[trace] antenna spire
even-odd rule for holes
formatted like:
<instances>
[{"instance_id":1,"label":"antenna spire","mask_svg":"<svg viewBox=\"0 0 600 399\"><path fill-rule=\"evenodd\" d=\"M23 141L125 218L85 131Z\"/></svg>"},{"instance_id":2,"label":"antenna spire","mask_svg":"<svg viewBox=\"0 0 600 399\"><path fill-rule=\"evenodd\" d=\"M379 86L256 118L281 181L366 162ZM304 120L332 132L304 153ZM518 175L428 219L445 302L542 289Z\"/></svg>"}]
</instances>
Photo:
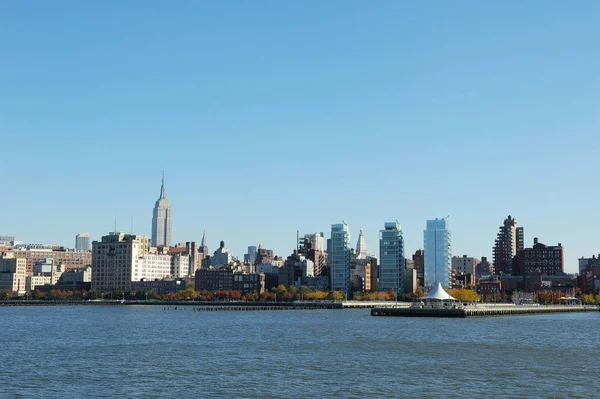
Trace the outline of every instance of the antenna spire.
<instances>
[{"instance_id":1,"label":"antenna spire","mask_svg":"<svg viewBox=\"0 0 600 399\"><path fill-rule=\"evenodd\" d=\"M167 197L166 196L164 184L164 170L163 168L162 175L161 193L161 194L159 199L163 199Z\"/></svg>"}]
</instances>

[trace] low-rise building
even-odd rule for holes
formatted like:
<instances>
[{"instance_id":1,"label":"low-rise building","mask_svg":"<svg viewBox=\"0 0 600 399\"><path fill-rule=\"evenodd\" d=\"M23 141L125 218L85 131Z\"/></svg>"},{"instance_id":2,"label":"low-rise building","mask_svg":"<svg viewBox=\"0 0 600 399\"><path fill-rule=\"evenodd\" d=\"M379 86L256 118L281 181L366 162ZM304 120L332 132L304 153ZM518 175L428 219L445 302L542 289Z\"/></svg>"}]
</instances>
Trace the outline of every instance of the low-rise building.
<instances>
[{"instance_id":1,"label":"low-rise building","mask_svg":"<svg viewBox=\"0 0 600 399\"><path fill-rule=\"evenodd\" d=\"M57 284L62 285L66 284L89 283L92 281L92 266L85 266L87 267L73 269L63 272L60 277Z\"/></svg>"},{"instance_id":2,"label":"low-rise building","mask_svg":"<svg viewBox=\"0 0 600 399\"><path fill-rule=\"evenodd\" d=\"M92 264L92 252L78 252L70 250L57 246L51 247L40 245L30 245L27 249L15 250L12 251L17 258L22 258L26 260L26 274L33 275L33 267L36 262L43 261L50 257L55 264L63 264L66 270L87 266Z\"/></svg>"},{"instance_id":3,"label":"low-rise building","mask_svg":"<svg viewBox=\"0 0 600 399\"><path fill-rule=\"evenodd\" d=\"M160 295L164 295L181 291L186 289L186 280L181 278L170 278L172 279L167 279L152 281L146 281L144 280L140 281L132 282L132 291L138 292L143 291L149 291L154 292Z\"/></svg>"},{"instance_id":4,"label":"low-rise building","mask_svg":"<svg viewBox=\"0 0 600 399\"><path fill-rule=\"evenodd\" d=\"M52 258L45 258L47 259L36 262L33 269L33 275L28 275L26 279L26 289L28 293L36 290L38 286L47 285L56 285L64 272L64 264L55 264Z\"/></svg>"},{"instance_id":5,"label":"low-rise building","mask_svg":"<svg viewBox=\"0 0 600 399\"><path fill-rule=\"evenodd\" d=\"M223 290L226 291L238 291L243 294L253 292L264 293L265 278L264 274L250 273L235 273L230 269L213 270L201 269L196 271L195 282L195 290L200 291L204 290L211 291Z\"/></svg>"}]
</instances>

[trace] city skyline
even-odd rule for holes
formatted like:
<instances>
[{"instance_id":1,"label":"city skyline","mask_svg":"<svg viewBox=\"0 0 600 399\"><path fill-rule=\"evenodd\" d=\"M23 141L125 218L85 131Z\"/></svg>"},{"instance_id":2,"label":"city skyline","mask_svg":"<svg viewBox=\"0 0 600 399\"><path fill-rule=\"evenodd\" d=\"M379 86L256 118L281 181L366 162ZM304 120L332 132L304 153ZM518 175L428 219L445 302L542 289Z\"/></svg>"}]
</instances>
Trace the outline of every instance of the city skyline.
<instances>
[{"instance_id":1,"label":"city skyline","mask_svg":"<svg viewBox=\"0 0 600 399\"><path fill-rule=\"evenodd\" d=\"M197 242L208 243L209 254L211 254L219 248L221 244L221 241L225 241L227 239L218 239L218 243L212 247L213 243L206 240L206 231L203 231L201 240L193 239L173 240L172 245L193 241ZM576 273L579 269L579 262L582 257L589 257L596 254L593 250L590 254L586 254L578 255L575 260L576 264L572 265L565 261L565 273ZM23 241L27 244L36 244L59 245L69 248L72 246L59 242L44 242L23 240L23 237L14 237L19 241ZM450 252L451 256L459 256L468 255L476 258L487 257L488 256L470 252L459 253L454 251L454 238L452 242L452 247ZM361 240L364 244L365 239L364 238L363 225L361 224L359 228L359 238L355 248L350 241L349 248L356 250ZM110 233L115 229L110 229L102 233L99 238L97 238L89 233L81 233L76 235L78 236L81 234L90 234L89 242L99 240L102 236ZM285 257L291 251L293 251L293 248L286 248L281 251L275 250L275 254ZM239 252L232 250L229 252L235 257L242 260L244 259L244 252ZM132 234L148 237L151 241L152 234L144 234L139 232L133 231ZM375 251L368 251L367 254L379 257L379 249ZM347 226L348 231L352 236L352 229L348 222L344 221ZM132 233L128 230L126 230L117 228L116 231L124 233ZM422 240L417 249L421 250L424 249L424 243ZM161 199L164 193L164 181L161 190ZM380 232L378 229L376 242L379 242ZM405 254L415 252L410 250L405 250ZM541 239L545 242L552 244L552 241ZM489 251L493 254L493 246ZM324 238L331 238L326 234ZM76 245L71 247L76 250ZM531 237L532 242L535 237ZM529 247L531 245L525 245L525 247ZM422 229L420 233L424 233ZM262 240L258 244L262 244ZM294 233L297 234L299 230ZM5 232L1 234L6 234Z\"/></svg>"},{"instance_id":2,"label":"city skyline","mask_svg":"<svg viewBox=\"0 0 600 399\"><path fill-rule=\"evenodd\" d=\"M356 239L363 224L365 241L375 249L382 222L397 219L403 226L406 253L423 247L421 233L424 220L451 215L453 254L492 258L492 249L501 221L509 214L517 217L529 243L535 236L548 245L563 243L567 272L577 272L577 259L600 252L599 244L595 155L600 145L598 107L600 103L599 57L595 39L600 33L596 18L600 9L597 2L508 4L481 3L477 7L383 2L375 6L333 0L324 5L268 3L259 9L250 4L155 4L144 11L143 24L131 24L141 17L133 4L80 3L60 0L51 4L4 3L0 5L0 34L11 39L5 43L0 105L0 135L10 148L2 157L9 169L0 224L3 233L25 241L72 245L74 235L85 230L96 240L113 229L116 212L118 229L151 236L149 210L156 197L156 177L163 168L169 171L169 198L174 209L172 242L199 241L205 229L213 251L221 239L240 258L249 246L262 242L282 256L294 248L296 232L329 231L331 222L347 220ZM370 196L356 195L368 188Z\"/></svg>"}]
</instances>

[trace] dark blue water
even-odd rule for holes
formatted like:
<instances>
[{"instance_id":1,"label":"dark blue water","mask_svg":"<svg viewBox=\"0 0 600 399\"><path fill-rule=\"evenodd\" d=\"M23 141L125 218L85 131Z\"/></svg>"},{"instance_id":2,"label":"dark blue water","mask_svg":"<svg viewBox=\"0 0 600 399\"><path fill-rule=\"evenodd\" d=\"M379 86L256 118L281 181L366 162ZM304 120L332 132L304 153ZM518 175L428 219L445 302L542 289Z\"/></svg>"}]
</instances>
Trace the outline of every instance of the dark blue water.
<instances>
[{"instance_id":1,"label":"dark blue water","mask_svg":"<svg viewBox=\"0 0 600 399\"><path fill-rule=\"evenodd\" d=\"M351 398L396 397L429 398L600 398L600 313L588 313L473 319L375 318L366 310L267 311L245 312L195 312L191 310L163 311L163 307L127 306L74 306L70 307L42 307L0 308L0 398L129 397L224 397L266 398L277 397Z\"/></svg>"}]
</instances>

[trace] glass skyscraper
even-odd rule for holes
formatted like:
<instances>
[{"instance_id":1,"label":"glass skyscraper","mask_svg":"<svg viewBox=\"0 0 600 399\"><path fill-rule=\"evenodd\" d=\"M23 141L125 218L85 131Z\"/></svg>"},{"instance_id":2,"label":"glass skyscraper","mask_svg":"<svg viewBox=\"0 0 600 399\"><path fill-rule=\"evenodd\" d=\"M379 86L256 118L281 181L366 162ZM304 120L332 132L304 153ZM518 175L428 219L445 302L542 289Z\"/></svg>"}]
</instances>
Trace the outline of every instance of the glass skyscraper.
<instances>
[{"instance_id":1,"label":"glass skyscraper","mask_svg":"<svg viewBox=\"0 0 600 399\"><path fill-rule=\"evenodd\" d=\"M404 291L404 246L403 235L400 223L396 222L386 222L384 225L384 230L380 230L380 257L379 276L380 290L383 291L393 290L396 295Z\"/></svg>"},{"instance_id":2,"label":"glass skyscraper","mask_svg":"<svg viewBox=\"0 0 600 399\"><path fill-rule=\"evenodd\" d=\"M345 221L343 223L337 224L332 224L331 231L331 246L329 254L330 262L331 285L331 289L335 291L342 291L348 298L350 287L350 255L351 251L350 236L348 225Z\"/></svg>"},{"instance_id":3,"label":"glass skyscraper","mask_svg":"<svg viewBox=\"0 0 600 399\"><path fill-rule=\"evenodd\" d=\"M86 232L87 233L81 233L76 235L75 251L79 252L84 252L91 251L91 247L90 234Z\"/></svg>"},{"instance_id":4,"label":"glass skyscraper","mask_svg":"<svg viewBox=\"0 0 600 399\"><path fill-rule=\"evenodd\" d=\"M446 219L427 220L426 224L426 229L424 232L424 286L427 291L432 288L439 282L445 288L451 288L451 236Z\"/></svg>"}]
</instances>

